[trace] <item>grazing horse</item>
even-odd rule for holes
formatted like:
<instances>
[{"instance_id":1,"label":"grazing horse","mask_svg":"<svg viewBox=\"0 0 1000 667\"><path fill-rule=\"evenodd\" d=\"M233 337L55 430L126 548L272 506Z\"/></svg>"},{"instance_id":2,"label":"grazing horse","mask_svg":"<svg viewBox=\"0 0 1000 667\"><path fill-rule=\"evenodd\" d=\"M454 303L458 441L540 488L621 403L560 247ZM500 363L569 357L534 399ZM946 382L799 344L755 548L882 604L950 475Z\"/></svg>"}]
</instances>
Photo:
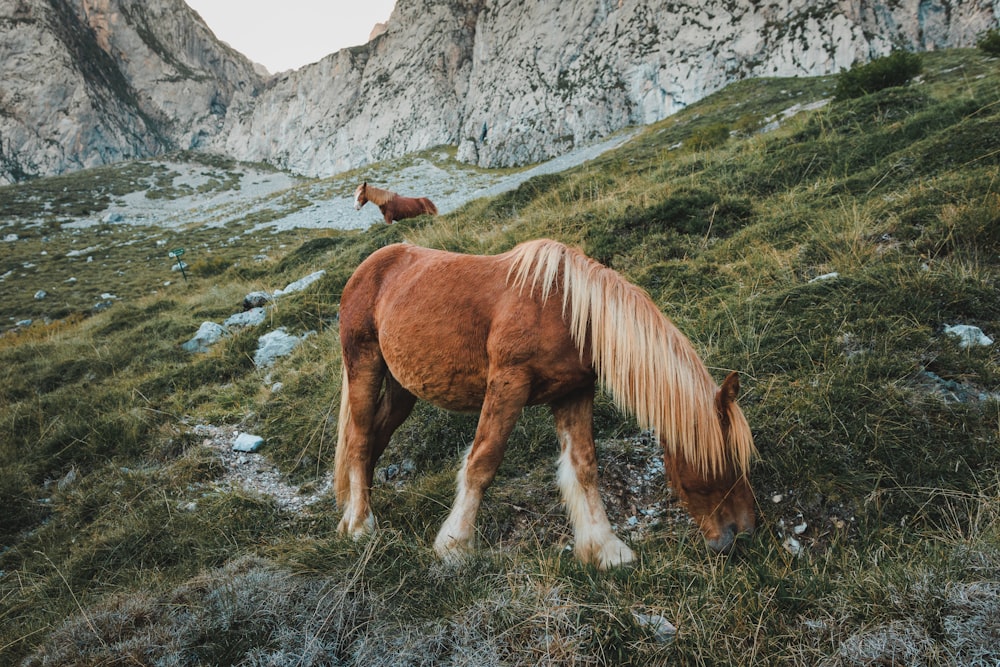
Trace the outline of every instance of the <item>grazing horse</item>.
<instances>
[{"instance_id":1,"label":"grazing horse","mask_svg":"<svg viewBox=\"0 0 1000 667\"><path fill-rule=\"evenodd\" d=\"M752 532L755 524L754 500L746 474L755 449L750 428L735 400L739 392L738 375L732 372L718 388L687 338L662 314L644 291L575 249L551 240L536 240L495 256L462 255L405 244L390 245L373 253L358 267L343 289L340 311L343 381L335 464L335 493L343 514L338 531L357 536L375 527L369 500L374 468L396 428L408 417L418 397L449 410L480 413L476 433L458 474L456 500L434 543L443 560L456 560L473 545L476 517L484 492L495 476L517 418L526 405L549 404L561 447L556 478L574 531L577 558L606 568L633 561L633 551L613 533L598 490L596 455L592 426L595 385L605 385L620 408L633 414L641 426L654 429L660 439L671 483L713 549L728 552L739 532Z\"/></svg>"},{"instance_id":2,"label":"grazing horse","mask_svg":"<svg viewBox=\"0 0 1000 667\"><path fill-rule=\"evenodd\" d=\"M370 201L378 206L383 215L386 224L391 224L392 222L425 214L438 215L438 209L429 199L424 197L416 198L406 197L393 192L368 185L365 181L355 189L355 208L360 211L365 204Z\"/></svg>"}]
</instances>

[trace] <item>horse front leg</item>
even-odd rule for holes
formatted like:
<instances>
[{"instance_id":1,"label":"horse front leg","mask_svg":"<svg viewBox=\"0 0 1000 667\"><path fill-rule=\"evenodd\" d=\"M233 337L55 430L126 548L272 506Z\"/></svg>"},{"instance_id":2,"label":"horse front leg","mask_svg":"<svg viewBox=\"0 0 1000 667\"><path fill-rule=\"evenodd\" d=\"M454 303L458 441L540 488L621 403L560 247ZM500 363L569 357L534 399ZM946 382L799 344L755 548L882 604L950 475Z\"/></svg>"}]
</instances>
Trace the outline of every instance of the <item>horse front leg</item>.
<instances>
[{"instance_id":1,"label":"horse front leg","mask_svg":"<svg viewBox=\"0 0 1000 667\"><path fill-rule=\"evenodd\" d=\"M557 480L574 533L576 555L581 561L594 564L602 570L632 562L635 557L631 549L613 532L599 493L595 443L593 439L593 391L588 389L551 405L561 449L557 476Z\"/></svg>"},{"instance_id":2,"label":"horse front leg","mask_svg":"<svg viewBox=\"0 0 1000 667\"><path fill-rule=\"evenodd\" d=\"M507 380L490 380L473 443L467 452L457 477L456 496L452 509L437 535L434 548L439 557L447 563L455 564L461 562L474 545L475 526L477 514L485 491L493 480L504 455L510 434L526 402L528 393L526 383L518 389L516 384Z\"/></svg>"},{"instance_id":3,"label":"horse front leg","mask_svg":"<svg viewBox=\"0 0 1000 667\"><path fill-rule=\"evenodd\" d=\"M380 209L383 215L385 224L392 224L393 220L393 212L388 205L384 205L380 207Z\"/></svg>"}]
</instances>

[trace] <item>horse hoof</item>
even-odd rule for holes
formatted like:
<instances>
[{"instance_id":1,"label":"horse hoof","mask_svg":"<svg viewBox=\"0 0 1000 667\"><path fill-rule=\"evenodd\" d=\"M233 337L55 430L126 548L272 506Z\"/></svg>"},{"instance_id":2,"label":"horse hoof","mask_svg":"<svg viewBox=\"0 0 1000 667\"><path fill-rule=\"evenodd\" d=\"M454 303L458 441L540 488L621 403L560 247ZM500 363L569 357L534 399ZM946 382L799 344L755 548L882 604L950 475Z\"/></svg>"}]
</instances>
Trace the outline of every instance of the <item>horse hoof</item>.
<instances>
[{"instance_id":1,"label":"horse hoof","mask_svg":"<svg viewBox=\"0 0 1000 667\"><path fill-rule=\"evenodd\" d=\"M337 532L343 535L348 535L356 540L360 539L372 533L375 526L374 516L370 511L362 521L345 513L338 525Z\"/></svg>"},{"instance_id":2,"label":"horse hoof","mask_svg":"<svg viewBox=\"0 0 1000 667\"><path fill-rule=\"evenodd\" d=\"M435 541L434 548L435 552L440 560L445 564L451 566L459 566L466 562L471 555L471 546L449 536L439 536Z\"/></svg>"},{"instance_id":3,"label":"horse hoof","mask_svg":"<svg viewBox=\"0 0 1000 667\"><path fill-rule=\"evenodd\" d=\"M597 564L599 569L606 570L632 563L635 559L635 554L625 543L618 539L614 539L606 543L596 555Z\"/></svg>"}]
</instances>

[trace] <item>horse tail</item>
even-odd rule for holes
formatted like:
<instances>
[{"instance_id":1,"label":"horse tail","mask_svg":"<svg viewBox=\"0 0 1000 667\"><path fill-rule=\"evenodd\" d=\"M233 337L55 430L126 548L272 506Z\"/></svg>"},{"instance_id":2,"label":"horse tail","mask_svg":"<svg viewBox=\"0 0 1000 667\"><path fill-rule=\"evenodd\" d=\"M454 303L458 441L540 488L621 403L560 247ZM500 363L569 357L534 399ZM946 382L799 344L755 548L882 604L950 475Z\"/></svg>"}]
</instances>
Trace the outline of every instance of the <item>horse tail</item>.
<instances>
[{"instance_id":1,"label":"horse tail","mask_svg":"<svg viewBox=\"0 0 1000 667\"><path fill-rule=\"evenodd\" d=\"M350 478L346 460L347 452L346 431L351 415L349 395L349 385L346 364L342 372L341 402L338 421L338 438L335 452L334 469L334 489L338 507L343 508L349 498L350 490Z\"/></svg>"}]
</instances>

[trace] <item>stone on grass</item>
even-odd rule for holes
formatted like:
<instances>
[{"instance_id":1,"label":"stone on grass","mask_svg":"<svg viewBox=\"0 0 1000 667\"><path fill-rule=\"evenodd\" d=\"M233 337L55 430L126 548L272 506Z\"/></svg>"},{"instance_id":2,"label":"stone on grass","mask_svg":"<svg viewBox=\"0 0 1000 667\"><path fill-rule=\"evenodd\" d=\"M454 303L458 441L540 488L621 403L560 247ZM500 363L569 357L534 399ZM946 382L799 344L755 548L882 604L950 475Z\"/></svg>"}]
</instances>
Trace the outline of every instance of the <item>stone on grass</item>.
<instances>
[{"instance_id":1,"label":"stone on grass","mask_svg":"<svg viewBox=\"0 0 1000 667\"><path fill-rule=\"evenodd\" d=\"M989 346L993 344L994 340L985 335L983 331L978 327L970 325L963 325L945 326L944 332L948 335L955 337L959 339L959 345L964 348L968 348L976 346Z\"/></svg>"},{"instance_id":2,"label":"stone on grass","mask_svg":"<svg viewBox=\"0 0 1000 667\"><path fill-rule=\"evenodd\" d=\"M661 643L666 643L674 639L677 633L677 628L665 618L661 616L653 614L645 614L633 611L633 616L638 625L648 630L652 633L655 640Z\"/></svg>"},{"instance_id":3,"label":"stone on grass","mask_svg":"<svg viewBox=\"0 0 1000 667\"><path fill-rule=\"evenodd\" d=\"M266 310L262 307L255 307L243 312L232 315L222 324L226 327L246 327L259 325L265 321L266 317Z\"/></svg>"},{"instance_id":4,"label":"stone on grass","mask_svg":"<svg viewBox=\"0 0 1000 667\"><path fill-rule=\"evenodd\" d=\"M203 322L195 336L191 340L181 345L182 349L192 353L198 353L207 352L209 348L225 335L226 331L224 327L216 323L207 321Z\"/></svg>"},{"instance_id":5,"label":"stone on grass","mask_svg":"<svg viewBox=\"0 0 1000 667\"><path fill-rule=\"evenodd\" d=\"M235 451L252 453L258 451L264 442L262 437L246 433L239 433L231 448Z\"/></svg>"},{"instance_id":6,"label":"stone on grass","mask_svg":"<svg viewBox=\"0 0 1000 667\"><path fill-rule=\"evenodd\" d=\"M272 301L271 295L266 292L260 291L256 291L248 294L244 297L243 304L243 310L245 311L266 306Z\"/></svg>"},{"instance_id":7,"label":"stone on grass","mask_svg":"<svg viewBox=\"0 0 1000 667\"><path fill-rule=\"evenodd\" d=\"M326 273L325 270L320 270L309 275L301 279L288 284L284 289L277 290L272 296L276 297L300 291L301 291L322 277Z\"/></svg>"},{"instance_id":8,"label":"stone on grass","mask_svg":"<svg viewBox=\"0 0 1000 667\"><path fill-rule=\"evenodd\" d=\"M794 556L796 556L800 554L802 550L802 546L801 541L790 535L783 540L782 545L785 549L787 551Z\"/></svg>"},{"instance_id":9,"label":"stone on grass","mask_svg":"<svg viewBox=\"0 0 1000 667\"><path fill-rule=\"evenodd\" d=\"M262 336L258 339L258 348L254 357L254 363L259 368L271 367L277 357L289 355L310 333L305 334L302 338L287 333L283 326Z\"/></svg>"}]
</instances>

